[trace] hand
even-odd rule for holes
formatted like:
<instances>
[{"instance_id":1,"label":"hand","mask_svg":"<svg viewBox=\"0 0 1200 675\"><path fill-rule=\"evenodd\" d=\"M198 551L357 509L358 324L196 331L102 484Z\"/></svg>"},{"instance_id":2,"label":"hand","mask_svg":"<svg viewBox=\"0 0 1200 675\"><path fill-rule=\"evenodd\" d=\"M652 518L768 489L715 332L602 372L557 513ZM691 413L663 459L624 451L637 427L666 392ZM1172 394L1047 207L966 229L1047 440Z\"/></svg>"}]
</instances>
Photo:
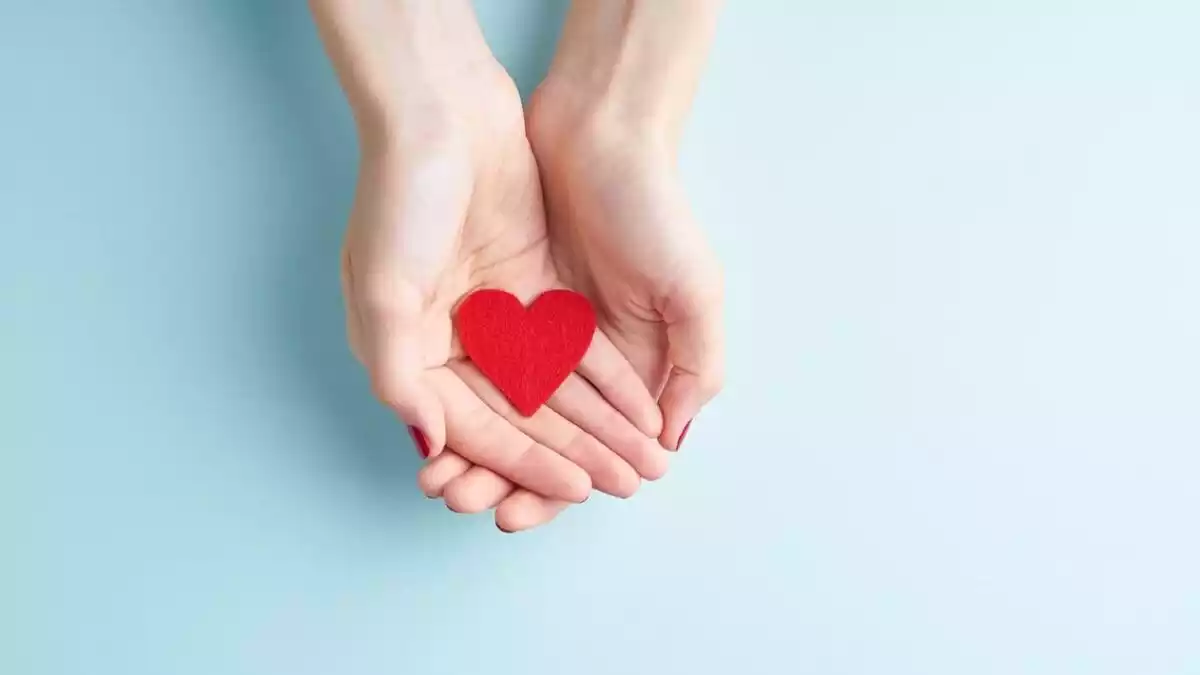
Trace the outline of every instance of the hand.
<instances>
[{"instance_id":1,"label":"hand","mask_svg":"<svg viewBox=\"0 0 1200 675\"><path fill-rule=\"evenodd\" d=\"M427 64L429 55L392 60L390 48L371 49L370 40L379 34L392 40L404 27L381 31L378 22L395 19L395 14L360 16L362 5L333 3L317 19L359 123L363 154L359 184L343 250L343 276L351 347L369 370L376 393L419 431L432 456L452 447L433 462L470 461L475 467L438 486L437 491L454 510L477 511L500 505L499 513L520 512L530 493L511 493L517 484L542 497L564 502L584 501L593 487L622 497L633 493L642 477L656 477L665 471L666 456L651 437L662 427L655 402L626 361L599 332L580 366L544 408L529 418L521 417L463 356L452 331L451 312L461 298L478 287L501 287L527 301L546 289L563 286L550 259L536 165L525 137L523 115L515 86L494 60L476 58L469 66L441 67L435 94L419 95L420 78L408 79L394 64ZM395 82L415 84L406 97L394 100ZM461 53L452 46L434 59L457 58Z\"/></svg>"},{"instance_id":2,"label":"hand","mask_svg":"<svg viewBox=\"0 0 1200 675\"><path fill-rule=\"evenodd\" d=\"M597 307L602 328L660 400L665 422L659 439L664 446L677 450L695 414L722 386L724 363L722 285L719 267L695 224L675 170L676 145L720 4L712 0L574 0L549 77L536 93L529 112L530 135L539 164L548 210L552 254L562 279L590 296ZM509 531L536 526L552 519L565 504L525 493L519 510L497 510L497 523ZM461 474L475 471L467 461L440 458L422 470L421 480L430 492Z\"/></svg>"},{"instance_id":3,"label":"hand","mask_svg":"<svg viewBox=\"0 0 1200 675\"><path fill-rule=\"evenodd\" d=\"M602 330L630 362L651 392L659 393L665 420L660 443L677 450L693 416L721 388L723 364L722 290L720 269L688 209L668 145L619 137L616 132L567 119L552 99L553 91L541 90L531 113L530 125L548 207L551 250L562 280L594 300ZM507 488L503 480L456 456L442 456L423 467L419 481L429 495L472 475L481 492L501 493ZM550 521L568 504L527 493L509 500L497 510L497 524L506 531L524 530Z\"/></svg>"},{"instance_id":4,"label":"hand","mask_svg":"<svg viewBox=\"0 0 1200 675\"><path fill-rule=\"evenodd\" d=\"M558 102L551 82L538 92L531 123L531 135L541 171L547 209L552 253L564 281L589 296L597 307L599 325L659 399L664 421L660 442L665 447L676 450L694 417L722 388L724 373L723 289L722 270L695 221L676 169L673 136L624 127L602 118L578 118Z\"/></svg>"}]
</instances>

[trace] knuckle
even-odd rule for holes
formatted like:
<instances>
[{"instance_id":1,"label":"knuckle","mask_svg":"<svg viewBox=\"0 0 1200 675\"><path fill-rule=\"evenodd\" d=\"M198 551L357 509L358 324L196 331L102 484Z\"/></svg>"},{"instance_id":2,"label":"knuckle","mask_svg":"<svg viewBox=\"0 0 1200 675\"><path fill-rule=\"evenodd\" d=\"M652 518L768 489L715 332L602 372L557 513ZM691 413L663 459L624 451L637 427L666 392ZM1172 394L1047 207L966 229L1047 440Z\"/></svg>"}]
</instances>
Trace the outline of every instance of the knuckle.
<instances>
[{"instance_id":1,"label":"knuckle","mask_svg":"<svg viewBox=\"0 0 1200 675\"><path fill-rule=\"evenodd\" d=\"M607 450L600 442L591 435L578 428L574 428L565 442L559 446L562 450L561 454L577 464L598 458L603 457Z\"/></svg>"},{"instance_id":2,"label":"knuckle","mask_svg":"<svg viewBox=\"0 0 1200 675\"><path fill-rule=\"evenodd\" d=\"M512 431L505 420L494 413L479 401L475 400L466 406L457 417L459 432L458 436L477 449L478 457L475 461L478 463L480 459L501 458L507 457L506 446L510 439Z\"/></svg>"},{"instance_id":3,"label":"knuckle","mask_svg":"<svg viewBox=\"0 0 1200 675\"><path fill-rule=\"evenodd\" d=\"M524 439L526 441L521 449L511 454L505 453L500 454L502 460L498 468L507 473L516 474L522 466L531 466L536 462L539 451L542 447L539 443L530 439Z\"/></svg>"}]
</instances>

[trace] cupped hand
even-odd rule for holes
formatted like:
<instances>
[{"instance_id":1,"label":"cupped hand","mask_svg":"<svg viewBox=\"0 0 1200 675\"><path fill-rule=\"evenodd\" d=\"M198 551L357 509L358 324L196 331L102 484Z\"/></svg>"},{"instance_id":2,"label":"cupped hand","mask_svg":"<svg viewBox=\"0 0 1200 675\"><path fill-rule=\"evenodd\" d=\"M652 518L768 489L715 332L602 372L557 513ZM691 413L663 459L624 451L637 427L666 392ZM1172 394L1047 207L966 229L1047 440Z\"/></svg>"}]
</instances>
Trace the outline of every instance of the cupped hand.
<instances>
[{"instance_id":1,"label":"cupped hand","mask_svg":"<svg viewBox=\"0 0 1200 675\"><path fill-rule=\"evenodd\" d=\"M597 308L599 325L658 398L664 421L660 441L665 448L677 449L695 416L722 388L724 375L723 278L717 258L696 222L676 168L678 130L626 123L603 117L603 109L579 112L558 101L552 83L540 90L531 111L531 137L542 174L552 253L564 282L589 296Z\"/></svg>"},{"instance_id":2,"label":"cupped hand","mask_svg":"<svg viewBox=\"0 0 1200 675\"><path fill-rule=\"evenodd\" d=\"M599 331L578 369L532 417L522 417L464 356L453 332L451 315L459 301L476 288L503 288L526 302L548 289L565 287L550 254L536 162L528 145L519 97L509 77L501 71L473 83L462 105L447 106L423 119L419 130L394 128L386 138L364 138L358 187L344 245L342 268L350 342L355 353L368 369L376 394L419 432L435 463L469 463L475 467L425 492L440 497L455 511L480 512L510 500L505 513L536 498L581 503L594 488L618 496L631 496L643 478L657 478L665 471L667 458L654 439L662 425L655 402L630 364Z\"/></svg>"},{"instance_id":3,"label":"cupped hand","mask_svg":"<svg viewBox=\"0 0 1200 675\"><path fill-rule=\"evenodd\" d=\"M724 365L723 301L722 275L716 258L694 220L674 166L674 146L669 136L634 136L596 120L579 121L542 90L530 110L530 134L540 170L547 211L551 252L560 280L588 295L596 306L602 330L633 367L648 389L657 395L664 418L660 444L677 451L693 417L722 388ZM458 456L436 458L421 471L420 482L429 495L468 477L481 490L500 494L507 489L504 480ZM520 492L497 508L497 524L506 531L529 529L550 521L567 506L566 502Z\"/></svg>"}]
</instances>

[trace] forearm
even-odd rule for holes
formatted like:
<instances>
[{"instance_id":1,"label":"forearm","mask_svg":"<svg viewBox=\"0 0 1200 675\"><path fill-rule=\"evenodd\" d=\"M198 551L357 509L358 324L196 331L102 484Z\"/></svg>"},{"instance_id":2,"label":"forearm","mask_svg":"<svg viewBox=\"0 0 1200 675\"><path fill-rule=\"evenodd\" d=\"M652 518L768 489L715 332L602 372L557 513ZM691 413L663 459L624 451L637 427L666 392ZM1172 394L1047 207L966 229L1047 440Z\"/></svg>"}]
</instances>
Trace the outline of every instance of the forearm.
<instances>
[{"instance_id":1,"label":"forearm","mask_svg":"<svg viewBox=\"0 0 1200 675\"><path fill-rule=\"evenodd\" d=\"M496 64L480 31L469 0L310 0L310 7L320 35L348 99L361 132L373 136L399 127L420 126L445 115L445 111L458 108L456 104L479 78L490 76Z\"/></svg>"},{"instance_id":2,"label":"forearm","mask_svg":"<svg viewBox=\"0 0 1200 675\"><path fill-rule=\"evenodd\" d=\"M721 0L573 0L545 87L553 90L561 105L581 108L577 113L601 116L606 124L622 125L672 136L678 133L691 106L714 32Z\"/></svg>"}]
</instances>

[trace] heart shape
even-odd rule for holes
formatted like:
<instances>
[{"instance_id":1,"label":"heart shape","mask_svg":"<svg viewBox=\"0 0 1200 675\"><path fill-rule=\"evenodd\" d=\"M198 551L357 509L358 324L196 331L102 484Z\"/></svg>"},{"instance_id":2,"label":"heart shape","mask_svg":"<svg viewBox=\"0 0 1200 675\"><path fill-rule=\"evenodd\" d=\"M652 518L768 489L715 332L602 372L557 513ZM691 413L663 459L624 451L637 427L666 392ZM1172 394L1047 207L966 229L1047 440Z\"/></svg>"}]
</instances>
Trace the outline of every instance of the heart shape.
<instances>
[{"instance_id":1,"label":"heart shape","mask_svg":"<svg viewBox=\"0 0 1200 675\"><path fill-rule=\"evenodd\" d=\"M578 365L589 348L596 329L595 312L587 298L574 291L558 289L544 292L526 308L514 295L503 290L483 289L474 292L463 300L454 317L455 326L464 351L479 369L505 396L521 415L529 417L540 408Z\"/></svg>"}]
</instances>

